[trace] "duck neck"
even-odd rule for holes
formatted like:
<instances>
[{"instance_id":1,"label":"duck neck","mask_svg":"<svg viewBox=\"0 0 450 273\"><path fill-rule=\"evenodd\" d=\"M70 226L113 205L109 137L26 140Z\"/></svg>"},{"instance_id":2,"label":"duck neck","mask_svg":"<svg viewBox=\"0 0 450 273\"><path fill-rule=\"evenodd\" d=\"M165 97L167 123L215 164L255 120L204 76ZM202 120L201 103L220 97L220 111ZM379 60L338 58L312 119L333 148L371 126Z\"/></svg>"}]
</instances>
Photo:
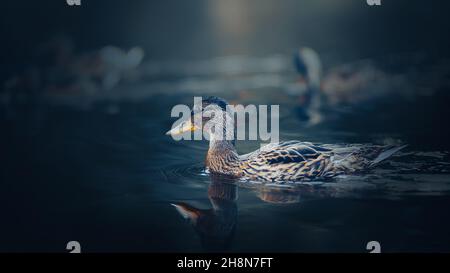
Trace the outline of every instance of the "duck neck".
<instances>
[{"instance_id":1,"label":"duck neck","mask_svg":"<svg viewBox=\"0 0 450 273\"><path fill-rule=\"evenodd\" d=\"M217 133L210 134L209 149L207 154L206 163L207 166L211 172L223 174L236 176L239 172L239 158L235 146L234 136L234 132L225 132L226 130L221 134ZM226 136L225 138L222 136Z\"/></svg>"}]
</instances>

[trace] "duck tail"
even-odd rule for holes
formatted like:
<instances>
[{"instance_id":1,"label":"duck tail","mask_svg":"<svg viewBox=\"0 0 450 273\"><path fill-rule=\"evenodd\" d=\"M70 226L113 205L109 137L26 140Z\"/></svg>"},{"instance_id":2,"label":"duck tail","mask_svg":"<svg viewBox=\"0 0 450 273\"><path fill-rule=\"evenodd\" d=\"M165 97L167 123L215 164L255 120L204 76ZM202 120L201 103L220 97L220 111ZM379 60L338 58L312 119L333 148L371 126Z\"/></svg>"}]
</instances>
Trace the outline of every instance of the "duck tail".
<instances>
[{"instance_id":1,"label":"duck tail","mask_svg":"<svg viewBox=\"0 0 450 273\"><path fill-rule=\"evenodd\" d=\"M345 173L349 173L361 171L371 168L375 166L381 162L387 159L408 145L396 146L388 145L390 146L365 147L352 152L340 160L336 162L337 169Z\"/></svg>"},{"instance_id":2,"label":"duck tail","mask_svg":"<svg viewBox=\"0 0 450 273\"><path fill-rule=\"evenodd\" d=\"M401 146L392 146L384 150L374 159L373 158L371 165L370 163L370 167L371 167L390 157L394 154L406 147L409 145L403 145Z\"/></svg>"}]
</instances>

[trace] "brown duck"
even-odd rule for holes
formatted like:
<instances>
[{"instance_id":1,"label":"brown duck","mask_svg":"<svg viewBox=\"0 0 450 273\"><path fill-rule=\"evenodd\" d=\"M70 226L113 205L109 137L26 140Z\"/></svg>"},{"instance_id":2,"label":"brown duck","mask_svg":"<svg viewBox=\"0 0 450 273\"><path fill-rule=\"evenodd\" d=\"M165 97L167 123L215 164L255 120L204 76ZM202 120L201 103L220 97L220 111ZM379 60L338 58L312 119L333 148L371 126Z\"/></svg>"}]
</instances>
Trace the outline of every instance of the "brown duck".
<instances>
[{"instance_id":1,"label":"brown duck","mask_svg":"<svg viewBox=\"0 0 450 273\"><path fill-rule=\"evenodd\" d=\"M274 143L269 144L251 153L239 156L235 147L235 130L227 130L227 128L235 128L233 113L227 110L227 101L217 97L210 97L202 101L202 108L198 112L193 110L190 118L166 133L170 135L176 135L201 129L209 135L209 148L206 158L206 166L211 173L221 174L250 180L278 182L301 181L316 179L328 179L343 174L349 174L367 171L375 166L380 162L406 146L385 146L356 144L352 145L338 145L314 144L309 142L293 141ZM202 120L201 126L196 120Z\"/></svg>"}]
</instances>

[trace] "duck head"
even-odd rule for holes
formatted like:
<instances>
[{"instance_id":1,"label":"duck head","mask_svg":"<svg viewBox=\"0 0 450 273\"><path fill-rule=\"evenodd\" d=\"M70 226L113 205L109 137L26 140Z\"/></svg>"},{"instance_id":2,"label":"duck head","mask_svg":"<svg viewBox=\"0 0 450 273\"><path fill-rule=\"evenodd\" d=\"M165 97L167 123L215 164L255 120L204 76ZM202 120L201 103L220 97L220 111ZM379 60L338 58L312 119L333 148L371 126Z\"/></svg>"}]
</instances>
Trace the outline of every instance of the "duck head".
<instances>
[{"instance_id":1,"label":"duck head","mask_svg":"<svg viewBox=\"0 0 450 273\"><path fill-rule=\"evenodd\" d=\"M298 49L294 56L294 63L296 70L300 77L301 77L307 82L308 86L315 88L319 88L322 75L322 65L318 53L310 48L305 47Z\"/></svg>"},{"instance_id":2,"label":"duck head","mask_svg":"<svg viewBox=\"0 0 450 273\"><path fill-rule=\"evenodd\" d=\"M313 49L304 47L299 49L294 56L294 63L296 70L300 77L299 81L304 83L306 86L306 91L301 94L299 98L299 103L301 107L301 116L309 120L309 124L312 125L319 123L322 119L319 109L321 104L321 89L322 67L319 55Z\"/></svg>"},{"instance_id":3,"label":"duck head","mask_svg":"<svg viewBox=\"0 0 450 273\"><path fill-rule=\"evenodd\" d=\"M205 99L202 99L202 103L194 106L191 112L190 118L184 121L165 134L174 136L188 132L192 132L201 130L206 139L210 140L210 144L221 141L231 141L234 146L235 136L235 129L234 116L232 110L228 108L228 104L224 99L217 97L209 97Z\"/></svg>"}]
</instances>

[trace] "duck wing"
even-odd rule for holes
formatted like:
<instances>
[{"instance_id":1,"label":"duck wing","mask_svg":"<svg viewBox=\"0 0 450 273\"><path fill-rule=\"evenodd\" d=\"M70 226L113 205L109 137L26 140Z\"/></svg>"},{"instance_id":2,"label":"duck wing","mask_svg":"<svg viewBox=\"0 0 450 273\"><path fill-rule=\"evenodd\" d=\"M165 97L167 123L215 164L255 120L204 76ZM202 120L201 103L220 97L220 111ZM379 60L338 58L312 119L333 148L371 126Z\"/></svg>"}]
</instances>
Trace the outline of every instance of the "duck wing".
<instances>
[{"instance_id":1,"label":"duck wing","mask_svg":"<svg viewBox=\"0 0 450 273\"><path fill-rule=\"evenodd\" d=\"M350 145L328 144L314 144L309 142L291 141L286 142L276 143L269 144L254 152L240 156L241 164L241 168L245 176L251 179L277 182L284 181L292 181L311 180L317 178L331 178L341 174L350 174L368 170L383 161L390 157L406 146L354 144Z\"/></svg>"},{"instance_id":2,"label":"duck wing","mask_svg":"<svg viewBox=\"0 0 450 273\"><path fill-rule=\"evenodd\" d=\"M260 180L281 181L300 180L304 178L310 178L324 176L330 171L331 163L331 158L333 154L332 150L325 147L307 142L293 141L287 141L289 142L273 143L269 144L254 152L240 157L242 164L241 168L245 173L249 177Z\"/></svg>"},{"instance_id":3,"label":"duck wing","mask_svg":"<svg viewBox=\"0 0 450 273\"><path fill-rule=\"evenodd\" d=\"M302 156L308 157L313 156L319 152L331 152L332 148L327 147L309 142L293 141L285 141L287 142L272 143L265 145L259 149L247 154L241 155L238 157L242 160L246 160L258 155L265 153L269 153L279 151L279 152L284 151L298 151L296 152L291 152L291 156L298 156L297 152Z\"/></svg>"}]
</instances>

